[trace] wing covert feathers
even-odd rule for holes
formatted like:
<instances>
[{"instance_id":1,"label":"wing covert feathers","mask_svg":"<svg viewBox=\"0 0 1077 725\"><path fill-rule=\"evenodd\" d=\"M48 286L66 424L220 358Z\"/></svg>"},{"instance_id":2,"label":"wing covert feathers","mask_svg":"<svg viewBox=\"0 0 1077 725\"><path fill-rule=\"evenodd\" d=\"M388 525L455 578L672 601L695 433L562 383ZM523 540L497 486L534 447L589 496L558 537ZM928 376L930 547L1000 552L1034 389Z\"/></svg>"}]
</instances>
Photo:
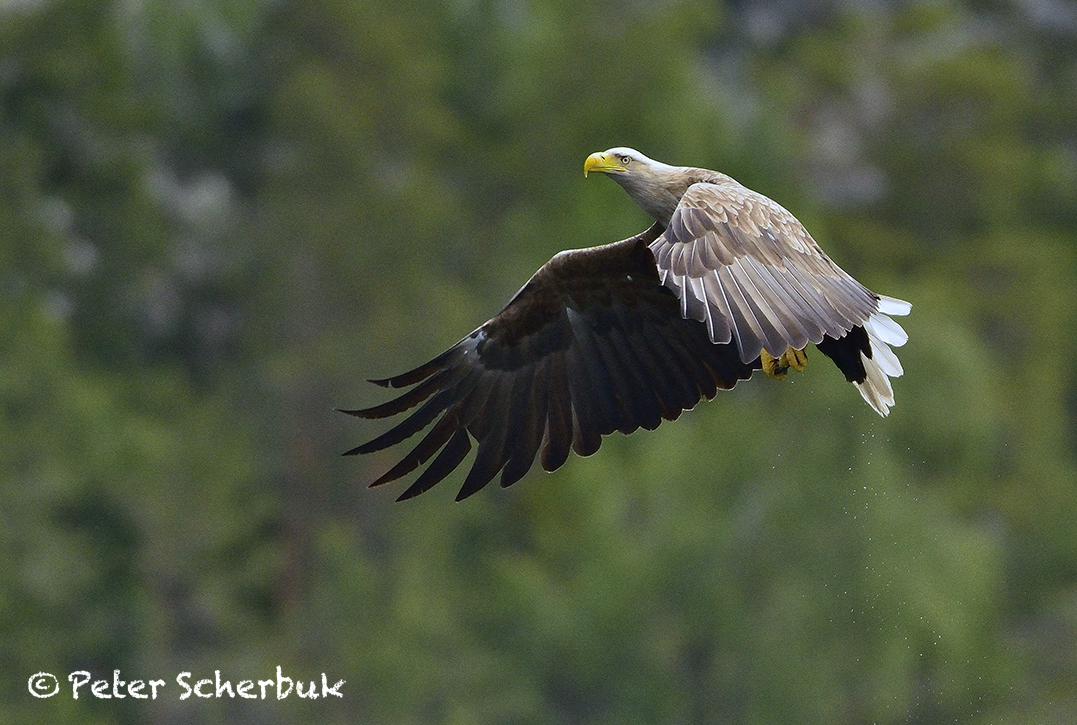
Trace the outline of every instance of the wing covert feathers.
<instances>
[{"instance_id":1,"label":"wing covert feathers","mask_svg":"<svg viewBox=\"0 0 1077 725\"><path fill-rule=\"evenodd\" d=\"M706 323L715 343L736 342L743 360L755 359L763 348L777 357L788 347L801 350L808 342L817 343L825 336L839 337L867 319L876 309L878 298L830 260L791 213L768 198L751 191L727 177L715 176L714 181L693 184L682 198L665 231L651 243L663 283L681 299L683 315Z\"/></svg>"}]
</instances>

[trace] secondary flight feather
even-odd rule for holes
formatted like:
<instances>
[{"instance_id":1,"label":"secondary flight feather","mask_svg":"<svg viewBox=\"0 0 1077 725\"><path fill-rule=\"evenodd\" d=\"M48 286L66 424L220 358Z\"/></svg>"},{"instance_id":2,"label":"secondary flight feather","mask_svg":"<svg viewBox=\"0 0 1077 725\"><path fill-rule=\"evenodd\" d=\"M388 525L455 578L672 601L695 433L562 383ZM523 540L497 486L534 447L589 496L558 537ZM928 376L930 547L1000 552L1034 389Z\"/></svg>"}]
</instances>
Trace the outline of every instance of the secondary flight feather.
<instances>
[{"instance_id":1,"label":"secondary flight feather","mask_svg":"<svg viewBox=\"0 0 1077 725\"><path fill-rule=\"evenodd\" d=\"M873 409L885 417L895 402L890 379L903 373L893 349L907 342L907 335L890 316L909 314L910 303L873 293L832 262L798 220L781 205L716 171L659 163L630 148L619 147L587 157L583 173L602 172L618 183L656 221L647 231L616 243L559 253L539 269L499 313L436 358L408 372L372 383L410 391L376 407L342 412L364 418L383 418L416 409L395 427L344 455L369 453L394 446L429 427L417 444L371 486L395 481L429 463L398 501L423 493L458 467L476 443L477 453L456 500L472 495L499 475L503 488L524 477L538 455L545 471L559 469L572 450L583 457L597 452L603 435L652 428L760 371L781 380L790 368L803 370L808 342L832 360Z\"/></svg>"}]
</instances>

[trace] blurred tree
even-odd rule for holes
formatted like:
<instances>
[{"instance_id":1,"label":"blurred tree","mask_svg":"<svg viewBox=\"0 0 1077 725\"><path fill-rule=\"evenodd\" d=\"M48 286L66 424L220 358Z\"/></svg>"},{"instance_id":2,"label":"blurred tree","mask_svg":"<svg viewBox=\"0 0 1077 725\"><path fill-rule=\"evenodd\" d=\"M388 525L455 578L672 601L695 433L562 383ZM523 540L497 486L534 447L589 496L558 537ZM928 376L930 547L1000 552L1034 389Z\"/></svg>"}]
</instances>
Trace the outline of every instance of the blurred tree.
<instances>
[{"instance_id":1,"label":"blurred tree","mask_svg":"<svg viewBox=\"0 0 1077 725\"><path fill-rule=\"evenodd\" d=\"M78 668L105 675L115 668L150 676L197 665L207 652L215 663L259 651L259 637L274 614L275 519L270 488L260 486L249 417L231 396L219 392L222 356L233 351L228 311L245 270L228 264L235 254L219 246L231 218L226 162L207 170L204 158L180 171L166 150L182 145L170 131L192 129L143 95L135 79L137 60L110 3L59 2L25 9L4 9L0 18L0 199L0 440L0 512L2 656L4 721L135 721L141 711L133 701L105 703L60 696L43 702L26 694L26 677L43 669L61 677Z\"/></svg>"}]
</instances>

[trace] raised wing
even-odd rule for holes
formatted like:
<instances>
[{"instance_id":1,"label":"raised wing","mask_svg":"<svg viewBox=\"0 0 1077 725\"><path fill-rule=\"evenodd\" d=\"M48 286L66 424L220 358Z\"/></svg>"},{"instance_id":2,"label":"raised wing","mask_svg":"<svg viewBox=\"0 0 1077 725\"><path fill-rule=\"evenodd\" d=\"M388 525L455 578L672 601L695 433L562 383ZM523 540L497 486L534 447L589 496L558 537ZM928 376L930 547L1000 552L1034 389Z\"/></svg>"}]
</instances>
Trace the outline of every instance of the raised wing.
<instances>
[{"instance_id":1,"label":"raised wing","mask_svg":"<svg viewBox=\"0 0 1077 725\"><path fill-rule=\"evenodd\" d=\"M711 339L716 343L736 342L742 360L753 360L764 347L777 358L789 346L802 350L808 342L819 344L825 336L843 338L854 326L863 325L878 308L878 297L833 263L794 217L778 203L731 180L694 184L684 194L666 230L651 243L662 283L674 291L681 302L681 315L705 323Z\"/></svg>"},{"instance_id":2,"label":"raised wing","mask_svg":"<svg viewBox=\"0 0 1077 725\"><path fill-rule=\"evenodd\" d=\"M642 234L611 245L560 253L543 266L498 314L441 355L409 372L374 383L391 388L415 387L387 403L367 409L342 411L363 418L385 418L420 406L394 428L344 455L368 453L393 446L433 424L416 446L371 486L396 480L435 458L398 500L406 499L428 490L460 465L476 441L479 446L472 466L457 496L458 501L480 490L500 472L502 487L513 484L529 470L540 448L543 469L553 471L566 462L570 449L585 457L598 451L602 436L617 431L627 434L639 428L653 429L721 389L728 389L760 367L758 359L744 362L733 344L712 344L705 327L682 317L678 298L660 283L654 258L646 246L661 234L657 225Z\"/></svg>"}]
</instances>

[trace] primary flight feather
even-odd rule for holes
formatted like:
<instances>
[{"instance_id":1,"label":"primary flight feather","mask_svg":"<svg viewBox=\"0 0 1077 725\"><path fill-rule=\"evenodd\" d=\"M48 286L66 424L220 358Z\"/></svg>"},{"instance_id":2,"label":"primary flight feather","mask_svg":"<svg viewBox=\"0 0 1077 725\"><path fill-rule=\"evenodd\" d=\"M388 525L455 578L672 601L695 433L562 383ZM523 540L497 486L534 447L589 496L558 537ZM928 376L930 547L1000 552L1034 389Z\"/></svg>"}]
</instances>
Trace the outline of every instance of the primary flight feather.
<instances>
[{"instance_id":1,"label":"primary flight feather","mask_svg":"<svg viewBox=\"0 0 1077 725\"><path fill-rule=\"evenodd\" d=\"M415 387L381 406L344 412L363 418L385 418L420 406L394 428L344 455L367 453L388 448L431 426L415 447L371 486L393 481L432 461L398 500L421 494L456 469L477 442L477 454L456 500L474 494L500 473L500 485L509 486L527 473L540 450L542 468L551 472L566 462L570 449L585 457L598 450L603 435L655 427L760 370L777 379L807 363L804 349L809 342L831 358L874 410L885 417L895 401L890 379L903 373L893 348L906 343L907 335L889 315L908 315L910 303L872 293L831 261L796 218L780 205L717 171L659 163L632 149L619 147L587 157L583 173L602 172L617 182L656 221L648 230L620 242L558 253L533 276L495 317L434 359L405 374L373 382L389 388Z\"/></svg>"}]
</instances>

